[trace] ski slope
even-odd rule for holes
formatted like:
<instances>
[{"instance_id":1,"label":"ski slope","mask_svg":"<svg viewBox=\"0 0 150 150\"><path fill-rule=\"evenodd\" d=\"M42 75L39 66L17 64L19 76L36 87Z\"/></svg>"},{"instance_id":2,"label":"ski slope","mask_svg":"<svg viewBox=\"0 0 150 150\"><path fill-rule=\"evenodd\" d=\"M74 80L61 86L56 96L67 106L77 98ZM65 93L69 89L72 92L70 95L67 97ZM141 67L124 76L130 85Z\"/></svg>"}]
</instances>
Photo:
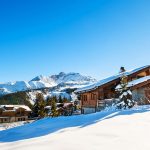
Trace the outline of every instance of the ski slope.
<instances>
[{"instance_id":1,"label":"ski slope","mask_svg":"<svg viewBox=\"0 0 150 150\"><path fill-rule=\"evenodd\" d=\"M46 118L42 120L36 121L36 122L8 130L0 131L0 150L61 150L75 150L79 149L90 150L144 150L150 150L150 141L149 143L150 135L150 106L144 106L140 107L137 107L131 110L117 111L111 111L111 110L93 114L68 117L50 118Z\"/></svg>"}]
</instances>

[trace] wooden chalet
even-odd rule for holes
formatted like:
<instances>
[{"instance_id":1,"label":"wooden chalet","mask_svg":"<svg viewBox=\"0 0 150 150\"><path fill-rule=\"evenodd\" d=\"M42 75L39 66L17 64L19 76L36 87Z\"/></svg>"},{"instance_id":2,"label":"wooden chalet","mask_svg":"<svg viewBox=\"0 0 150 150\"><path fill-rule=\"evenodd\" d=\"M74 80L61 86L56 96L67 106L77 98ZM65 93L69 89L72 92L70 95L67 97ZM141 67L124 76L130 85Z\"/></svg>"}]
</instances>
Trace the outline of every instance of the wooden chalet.
<instances>
[{"instance_id":1,"label":"wooden chalet","mask_svg":"<svg viewBox=\"0 0 150 150\"><path fill-rule=\"evenodd\" d=\"M22 105L0 105L0 123L7 123L11 122L24 121L28 120L28 117L31 112L31 110L28 106Z\"/></svg>"},{"instance_id":2,"label":"wooden chalet","mask_svg":"<svg viewBox=\"0 0 150 150\"><path fill-rule=\"evenodd\" d=\"M82 112L83 114L92 113L99 111L106 107L106 105L108 105L112 103L113 101L114 100L118 98L118 96L116 93L116 87L120 82L120 78L122 75L122 73L119 73L119 74L109 77L98 82L92 85L79 89L75 91L79 96L81 101L81 106ZM136 99L137 101L145 98L148 100L150 100L150 65L142 67L133 70L131 71L126 71L124 72L125 74L128 78L129 85L133 94L133 99Z\"/></svg>"}]
</instances>

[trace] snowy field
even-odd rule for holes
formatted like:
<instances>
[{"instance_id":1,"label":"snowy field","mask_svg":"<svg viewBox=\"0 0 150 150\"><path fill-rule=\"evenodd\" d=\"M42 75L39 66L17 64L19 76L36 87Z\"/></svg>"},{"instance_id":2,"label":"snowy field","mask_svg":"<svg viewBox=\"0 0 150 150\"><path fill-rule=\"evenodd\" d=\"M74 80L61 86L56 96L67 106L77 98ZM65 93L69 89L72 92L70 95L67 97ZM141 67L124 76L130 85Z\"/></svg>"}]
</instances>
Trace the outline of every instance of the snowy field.
<instances>
[{"instance_id":1,"label":"snowy field","mask_svg":"<svg viewBox=\"0 0 150 150\"><path fill-rule=\"evenodd\" d=\"M68 117L53 118L53 119L48 118L34 122L30 124L2 131L0 131L0 150L61 150L75 150L79 149L90 150L144 150L150 150L150 141L149 143L150 135L150 106L144 106L142 107L138 107L131 110L119 111L107 111L94 114Z\"/></svg>"}]
</instances>

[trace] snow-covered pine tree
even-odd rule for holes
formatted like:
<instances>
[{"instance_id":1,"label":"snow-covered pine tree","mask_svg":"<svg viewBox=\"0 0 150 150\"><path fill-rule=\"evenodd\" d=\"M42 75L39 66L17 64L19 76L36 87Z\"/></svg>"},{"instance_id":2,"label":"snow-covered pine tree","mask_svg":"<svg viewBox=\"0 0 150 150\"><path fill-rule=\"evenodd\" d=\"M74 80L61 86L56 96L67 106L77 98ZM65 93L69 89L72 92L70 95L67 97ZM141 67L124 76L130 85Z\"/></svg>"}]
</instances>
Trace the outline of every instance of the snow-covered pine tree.
<instances>
[{"instance_id":1,"label":"snow-covered pine tree","mask_svg":"<svg viewBox=\"0 0 150 150\"><path fill-rule=\"evenodd\" d=\"M124 108L124 109L128 108L132 108L134 105L134 100L132 98L132 93L129 87L128 86L128 78L125 74L125 70L124 67L121 67L120 72L121 76L120 80L120 84L118 85L116 89L119 94L119 99L117 103L117 108L121 109Z\"/></svg>"}]
</instances>

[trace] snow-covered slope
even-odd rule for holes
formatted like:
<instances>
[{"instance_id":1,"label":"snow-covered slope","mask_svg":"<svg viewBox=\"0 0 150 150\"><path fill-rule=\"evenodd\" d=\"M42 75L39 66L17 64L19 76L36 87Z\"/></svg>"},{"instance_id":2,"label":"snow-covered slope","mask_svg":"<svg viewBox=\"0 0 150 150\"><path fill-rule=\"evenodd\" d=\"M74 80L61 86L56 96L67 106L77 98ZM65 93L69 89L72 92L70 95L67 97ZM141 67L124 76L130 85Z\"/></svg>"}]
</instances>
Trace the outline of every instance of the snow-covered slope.
<instances>
[{"instance_id":1,"label":"snow-covered slope","mask_svg":"<svg viewBox=\"0 0 150 150\"><path fill-rule=\"evenodd\" d=\"M34 89L50 88L57 87L61 89L62 90L66 88L77 88L82 87L89 84L96 82L96 80L91 77L87 76L84 76L78 73L65 73L61 72L61 73L57 75L47 76L49 77L43 76L38 76L33 79L30 81L29 82L25 81L7 82L9 83L0 84L0 95L6 95L4 94L14 93L19 91L36 90Z\"/></svg>"},{"instance_id":2,"label":"snow-covered slope","mask_svg":"<svg viewBox=\"0 0 150 150\"><path fill-rule=\"evenodd\" d=\"M6 150L41 150L41 149L48 150L50 149L55 150L75 150L79 149L92 150L127 150L150 150L150 145L149 141L150 137L150 106L143 106L141 107L134 108L130 110L118 111L105 111L93 114L68 117L52 118L46 118L27 125L7 130L3 131L0 131L0 150Z\"/></svg>"}]
</instances>

